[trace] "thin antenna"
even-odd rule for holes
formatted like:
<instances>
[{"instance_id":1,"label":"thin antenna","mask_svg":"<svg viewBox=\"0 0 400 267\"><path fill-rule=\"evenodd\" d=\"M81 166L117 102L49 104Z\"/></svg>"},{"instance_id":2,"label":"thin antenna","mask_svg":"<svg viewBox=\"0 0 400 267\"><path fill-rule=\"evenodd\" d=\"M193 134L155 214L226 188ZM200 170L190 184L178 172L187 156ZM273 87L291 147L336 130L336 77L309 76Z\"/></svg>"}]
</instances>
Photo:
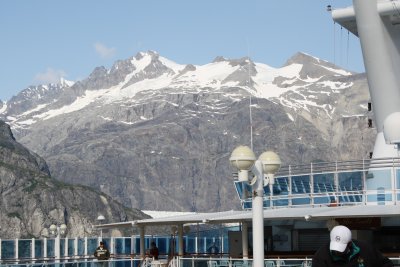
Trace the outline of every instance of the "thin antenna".
<instances>
[{"instance_id":1,"label":"thin antenna","mask_svg":"<svg viewBox=\"0 0 400 267\"><path fill-rule=\"evenodd\" d=\"M335 52L335 22L334 20L333 29L333 62L335 65L335 55L336 57ZM329 5L327 5L326 9L328 12L332 12L332 7L329 3Z\"/></svg>"},{"instance_id":2,"label":"thin antenna","mask_svg":"<svg viewBox=\"0 0 400 267\"><path fill-rule=\"evenodd\" d=\"M247 83L249 90L250 97L249 98L249 107L250 125L250 145L252 151L253 149L253 132L252 111L252 107L251 109L252 103L252 98L250 84L250 64L249 47L249 45L247 41L248 57L248 78Z\"/></svg>"},{"instance_id":3,"label":"thin antenna","mask_svg":"<svg viewBox=\"0 0 400 267\"><path fill-rule=\"evenodd\" d=\"M251 148L253 151L253 131L252 127L253 129L252 124L253 124L252 121L252 107L251 109L252 101L252 97L250 93L249 103L250 117L250 138Z\"/></svg>"},{"instance_id":4,"label":"thin antenna","mask_svg":"<svg viewBox=\"0 0 400 267\"><path fill-rule=\"evenodd\" d=\"M349 65L349 54L350 38L349 31L347 31L347 41L346 56L346 67L349 68L348 63Z\"/></svg>"}]
</instances>

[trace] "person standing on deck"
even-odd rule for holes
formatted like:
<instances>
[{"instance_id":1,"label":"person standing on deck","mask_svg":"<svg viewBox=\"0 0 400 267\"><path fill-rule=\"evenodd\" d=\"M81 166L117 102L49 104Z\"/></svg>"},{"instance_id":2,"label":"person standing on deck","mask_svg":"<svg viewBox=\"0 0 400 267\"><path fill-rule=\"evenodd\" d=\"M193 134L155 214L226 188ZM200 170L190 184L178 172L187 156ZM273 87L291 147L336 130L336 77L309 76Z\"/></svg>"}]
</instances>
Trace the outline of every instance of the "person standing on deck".
<instances>
[{"instance_id":1,"label":"person standing on deck","mask_svg":"<svg viewBox=\"0 0 400 267\"><path fill-rule=\"evenodd\" d=\"M155 242L153 241L151 244L150 252L149 252L151 257L155 258L154 259L154 260L158 260L159 256L159 251L158 247L157 247Z\"/></svg>"},{"instance_id":2,"label":"person standing on deck","mask_svg":"<svg viewBox=\"0 0 400 267\"><path fill-rule=\"evenodd\" d=\"M94 255L99 261L103 261L101 265L103 267L109 266L108 265L108 263L106 262L110 257L110 253L106 246L105 245L103 241L101 241L99 246L96 249L94 253Z\"/></svg>"}]
</instances>

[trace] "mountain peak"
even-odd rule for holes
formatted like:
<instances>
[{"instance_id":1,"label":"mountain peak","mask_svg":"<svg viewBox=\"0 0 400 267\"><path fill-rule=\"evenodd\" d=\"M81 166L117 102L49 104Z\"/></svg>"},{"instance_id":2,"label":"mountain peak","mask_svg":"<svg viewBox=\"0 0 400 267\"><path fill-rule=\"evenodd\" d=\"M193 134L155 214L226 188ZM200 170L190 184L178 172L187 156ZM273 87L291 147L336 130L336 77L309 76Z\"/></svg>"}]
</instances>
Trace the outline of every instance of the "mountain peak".
<instances>
[{"instance_id":1,"label":"mountain peak","mask_svg":"<svg viewBox=\"0 0 400 267\"><path fill-rule=\"evenodd\" d=\"M59 84L64 87L70 87L76 82L68 80L67 80L63 77L61 77L60 80Z\"/></svg>"},{"instance_id":2,"label":"mountain peak","mask_svg":"<svg viewBox=\"0 0 400 267\"><path fill-rule=\"evenodd\" d=\"M158 58L159 56L159 54L155 51L149 50L146 52L138 52L135 57L136 60L140 60L145 57L148 56L150 56L152 58Z\"/></svg>"},{"instance_id":3,"label":"mountain peak","mask_svg":"<svg viewBox=\"0 0 400 267\"><path fill-rule=\"evenodd\" d=\"M225 62L229 62L230 65L234 67L235 66L243 66L248 65L252 63L252 60L248 57L244 57L237 59L228 59L222 56L217 56L212 62L212 63Z\"/></svg>"},{"instance_id":4,"label":"mountain peak","mask_svg":"<svg viewBox=\"0 0 400 267\"><path fill-rule=\"evenodd\" d=\"M300 75L303 78L311 77L314 78L318 78L324 76L324 75L329 76L333 75L334 76L342 75L346 76L354 74L354 73L345 70L329 62L310 55L303 52L298 52L292 56L284 65L284 67L289 66L295 64L303 65Z\"/></svg>"},{"instance_id":5,"label":"mountain peak","mask_svg":"<svg viewBox=\"0 0 400 267\"><path fill-rule=\"evenodd\" d=\"M211 62L214 63L226 61L228 60L224 57L222 56L218 56Z\"/></svg>"},{"instance_id":6,"label":"mountain peak","mask_svg":"<svg viewBox=\"0 0 400 267\"><path fill-rule=\"evenodd\" d=\"M295 54L287 60L284 66L286 66L294 64L304 64L314 62L320 62L321 60L320 59L310 55L303 52L298 52ZM324 61L322 61L322 62L326 62Z\"/></svg>"},{"instance_id":7,"label":"mountain peak","mask_svg":"<svg viewBox=\"0 0 400 267\"><path fill-rule=\"evenodd\" d=\"M241 66L241 67L245 66L254 65L251 63L253 63L249 57L241 57L243 58L229 60L231 66Z\"/></svg>"}]
</instances>

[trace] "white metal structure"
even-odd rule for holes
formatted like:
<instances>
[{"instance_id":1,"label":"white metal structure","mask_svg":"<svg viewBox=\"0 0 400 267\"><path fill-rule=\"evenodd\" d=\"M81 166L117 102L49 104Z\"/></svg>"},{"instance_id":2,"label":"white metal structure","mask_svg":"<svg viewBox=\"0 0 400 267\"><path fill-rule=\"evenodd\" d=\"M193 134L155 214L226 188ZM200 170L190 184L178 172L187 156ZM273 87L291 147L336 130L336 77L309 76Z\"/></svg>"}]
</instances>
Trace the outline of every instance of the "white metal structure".
<instances>
[{"instance_id":1,"label":"white metal structure","mask_svg":"<svg viewBox=\"0 0 400 267\"><path fill-rule=\"evenodd\" d=\"M400 21L400 1L396 0L353 0L353 7L349 7L344 9L332 10L332 16L334 20L354 34L359 37L361 45L371 98L375 116L375 123L378 132L372 158L399 157L397 146L400 136L400 121L391 122L384 127L384 122L394 114L400 112ZM387 140L387 135L385 131L395 132L398 135L392 140Z\"/></svg>"}]
</instances>

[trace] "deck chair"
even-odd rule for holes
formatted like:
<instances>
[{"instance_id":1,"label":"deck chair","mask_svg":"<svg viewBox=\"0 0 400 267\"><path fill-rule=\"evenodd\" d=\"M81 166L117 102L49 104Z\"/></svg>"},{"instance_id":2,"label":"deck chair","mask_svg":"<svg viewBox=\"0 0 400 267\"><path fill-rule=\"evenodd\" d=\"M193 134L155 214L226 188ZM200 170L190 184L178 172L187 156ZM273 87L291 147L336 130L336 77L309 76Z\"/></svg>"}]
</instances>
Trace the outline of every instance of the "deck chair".
<instances>
[{"instance_id":1,"label":"deck chair","mask_svg":"<svg viewBox=\"0 0 400 267\"><path fill-rule=\"evenodd\" d=\"M243 261L236 261L233 263L233 267L247 267Z\"/></svg>"},{"instance_id":2,"label":"deck chair","mask_svg":"<svg viewBox=\"0 0 400 267\"><path fill-rule=\"evenodd\" d=\"M219 262L219 266L226 267L230 266L229 265L229 260L225 259L221 259Z\"/></svg>"}]
</instances>

